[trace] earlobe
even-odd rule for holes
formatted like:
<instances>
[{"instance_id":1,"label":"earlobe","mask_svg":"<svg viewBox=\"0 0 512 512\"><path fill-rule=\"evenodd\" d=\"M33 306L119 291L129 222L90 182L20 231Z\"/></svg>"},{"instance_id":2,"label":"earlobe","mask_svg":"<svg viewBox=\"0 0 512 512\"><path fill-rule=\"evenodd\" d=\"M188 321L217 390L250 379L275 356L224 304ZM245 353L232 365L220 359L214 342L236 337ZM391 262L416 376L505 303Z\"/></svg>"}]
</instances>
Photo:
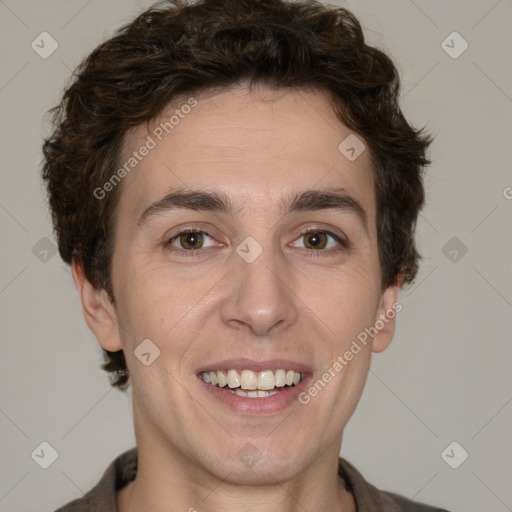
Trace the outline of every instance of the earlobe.
<instances>
[{"instance_id":1,"label":"earlobe","mask_svg":"<svg viewBox=\"0 0 512 512\"><path fill-rule=\"evenodd\" d=\"M72 265L72 271L73 279L79 295L85 320L87 324L95 336L99 344L103 349L114 352L122 349L120 338L116 311L105 290L94 287L84 274L82 266L77 261L73 260Z\"/></svg>"},{"instance_id":2,"label":"earlobe","mask_svg":"<svg viewBox=\"0 0 512 512\"><path fill-rule=\"evenodd\" d=\"M397 301L399 292L403 282L403 277L401 274L397 279L396 284L389 287L383 292L375 321L375 327L378 331L373 340L372 345L372 352L379 353L386 349L390 344L393 338L395 330L396 315L401 310L402 306Z\"/></svg>"}]
</instances>

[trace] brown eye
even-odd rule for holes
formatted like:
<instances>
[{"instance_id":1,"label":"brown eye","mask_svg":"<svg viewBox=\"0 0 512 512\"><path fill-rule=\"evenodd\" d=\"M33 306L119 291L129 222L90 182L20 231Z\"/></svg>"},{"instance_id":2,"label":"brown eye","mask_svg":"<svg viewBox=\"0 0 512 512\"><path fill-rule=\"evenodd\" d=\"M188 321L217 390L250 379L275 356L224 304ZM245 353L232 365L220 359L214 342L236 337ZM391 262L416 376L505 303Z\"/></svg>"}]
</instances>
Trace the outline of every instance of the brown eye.
<instances>
[{"instance_id":1,"label":"brown eye","mask_svg":"<svg viewBox=\"0 0 512 512\"><path fill-rule=\"evenodd\" d=\"M164 244L166 248L169 248L174 251L178 251L190 253L194 253L203 249L207 238L212 241L208 247L210 247L214 245L212 237L208 233L197 230L188 230L178 233Z\"/></svg>"},{"instance_id":2,"label":"brown eye","mask_svg":"<svg viewBox=\"0 0 512 512\"><path fill-rule=\"evenodd\" d=\"M337 254L341 251L348 249L349 245L348 241L334 233L325 230L311 229L301 233L301 235L297 240L303 239L304 241L301 246L297 241L293 243L293 247L299 247L308 250L309 255L314 256L332 256Z\"/></svg>"},{"instance_id":3,"label":"brown eye","mask_svg":"<svg viewBox=\"0 0 512 512\"><path fill-rule=\"evenodd\" d=\"M202 233L198 232L190 232L188 233L182 233L179 237L180 242L183 248L188 249L200 249L203 241L203 237Z\"/></svg>"},{"instance_id":4,"label":"brown eye","mask_svg":"<svg viewBox=\"0 0 512 512\"><path fill-rule=\"evenodd\" d=\"M316 232L312 231L314 232L309 232L304 235L305 239L305 244L306 248L323 249L327 244L327 238L324 233L320 232Z\"/></svg>"}]
</instances>

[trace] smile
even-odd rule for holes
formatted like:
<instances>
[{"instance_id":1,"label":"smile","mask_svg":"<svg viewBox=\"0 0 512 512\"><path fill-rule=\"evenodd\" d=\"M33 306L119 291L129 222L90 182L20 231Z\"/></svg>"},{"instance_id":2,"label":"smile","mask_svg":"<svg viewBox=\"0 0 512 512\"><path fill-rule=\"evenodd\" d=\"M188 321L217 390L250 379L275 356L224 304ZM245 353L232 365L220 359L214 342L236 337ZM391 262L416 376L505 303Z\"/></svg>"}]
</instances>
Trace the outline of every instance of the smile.
<instances>
[{"instance_id":1,"label":"smile","mask_svg":"<svg viewBox=\"0 0 512 512\"><path fill-rule=\"evenodd\" d=\"M263 398L277 394L285 388L293 387L301 382L303 378L303 374L293 370L289 370L279 369L274 372L270 370L255 372L246 368L240 372L234 369L220 370L200 373L200 378L207 383L242 397L255 398Z\"/></svg>"}]
</instances>

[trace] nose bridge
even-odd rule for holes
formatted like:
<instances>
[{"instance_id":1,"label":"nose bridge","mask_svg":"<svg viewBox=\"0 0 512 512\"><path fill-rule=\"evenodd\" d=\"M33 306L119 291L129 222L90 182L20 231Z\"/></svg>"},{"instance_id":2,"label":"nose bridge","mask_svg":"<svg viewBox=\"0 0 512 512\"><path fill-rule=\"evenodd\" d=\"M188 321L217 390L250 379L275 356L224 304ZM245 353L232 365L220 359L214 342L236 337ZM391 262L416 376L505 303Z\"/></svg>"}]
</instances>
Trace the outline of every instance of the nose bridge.
<instances>
[{"instance_id":1,"label":"nose bridge","mask_svg":"<svg viewBox=\"0 0 512 512\"><path fill-rule=\"evenodd\" d=\"M233 325L246 324L256 333L262 335L266 334L278 324L290 324L296 321L296 306L287 281L286 263L282 257L279 248L275 248L271 236L263 231L257 235L263 243L259 242L255 237L250 236L243 240L236 249L236 256L232 272L232 278L233 282L222 313L224 322Z\"/></svg>"}]
</instances>

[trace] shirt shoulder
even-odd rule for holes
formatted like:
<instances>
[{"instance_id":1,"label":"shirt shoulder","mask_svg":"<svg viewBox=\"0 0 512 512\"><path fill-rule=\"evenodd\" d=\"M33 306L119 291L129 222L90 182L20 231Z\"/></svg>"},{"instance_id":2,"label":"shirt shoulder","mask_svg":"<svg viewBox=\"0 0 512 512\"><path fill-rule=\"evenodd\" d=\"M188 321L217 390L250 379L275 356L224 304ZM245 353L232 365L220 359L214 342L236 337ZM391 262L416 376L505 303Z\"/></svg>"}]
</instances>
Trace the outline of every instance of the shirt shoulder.
<instances>
[{"instance_id":1,"label":"shirt shoulder","mask_svg":"<svg viewBox=\"0 0 512 512\"><path fill-rule=\"evenodd\" d=\"M399 512L449 512L448 510L413 501L404 497L400 495L388 492L384 492L384 494L397 504Z\"/></svg>"},{"instance_id":2,"label":"shirt shoulder","mask_svg":"<svg viewBox=\"0 0 512 512\"><path fill-rule=\"evenodd\" d=\"M354 497L357 507L357 512L450 512L445 509L414 501L397 494L385 491L381 491L369 483L356 468L343 458L339 457L338 472L339 476L343 478Z\"/></svg>"},{"instance_id":3,"label":"shirt shoulder","mask_svg":"<svg viewBox=\"0 0 512 512\"><path fill-rule=\"evenodd\" d=\"M111 462L96 485L86 494L82 497L74 500L56 510L55 512L117 512L116 497L117 491L126 485L135 478L137 466L137 449L133 448L118 456Z\"/></svg>"}]
</instances>

